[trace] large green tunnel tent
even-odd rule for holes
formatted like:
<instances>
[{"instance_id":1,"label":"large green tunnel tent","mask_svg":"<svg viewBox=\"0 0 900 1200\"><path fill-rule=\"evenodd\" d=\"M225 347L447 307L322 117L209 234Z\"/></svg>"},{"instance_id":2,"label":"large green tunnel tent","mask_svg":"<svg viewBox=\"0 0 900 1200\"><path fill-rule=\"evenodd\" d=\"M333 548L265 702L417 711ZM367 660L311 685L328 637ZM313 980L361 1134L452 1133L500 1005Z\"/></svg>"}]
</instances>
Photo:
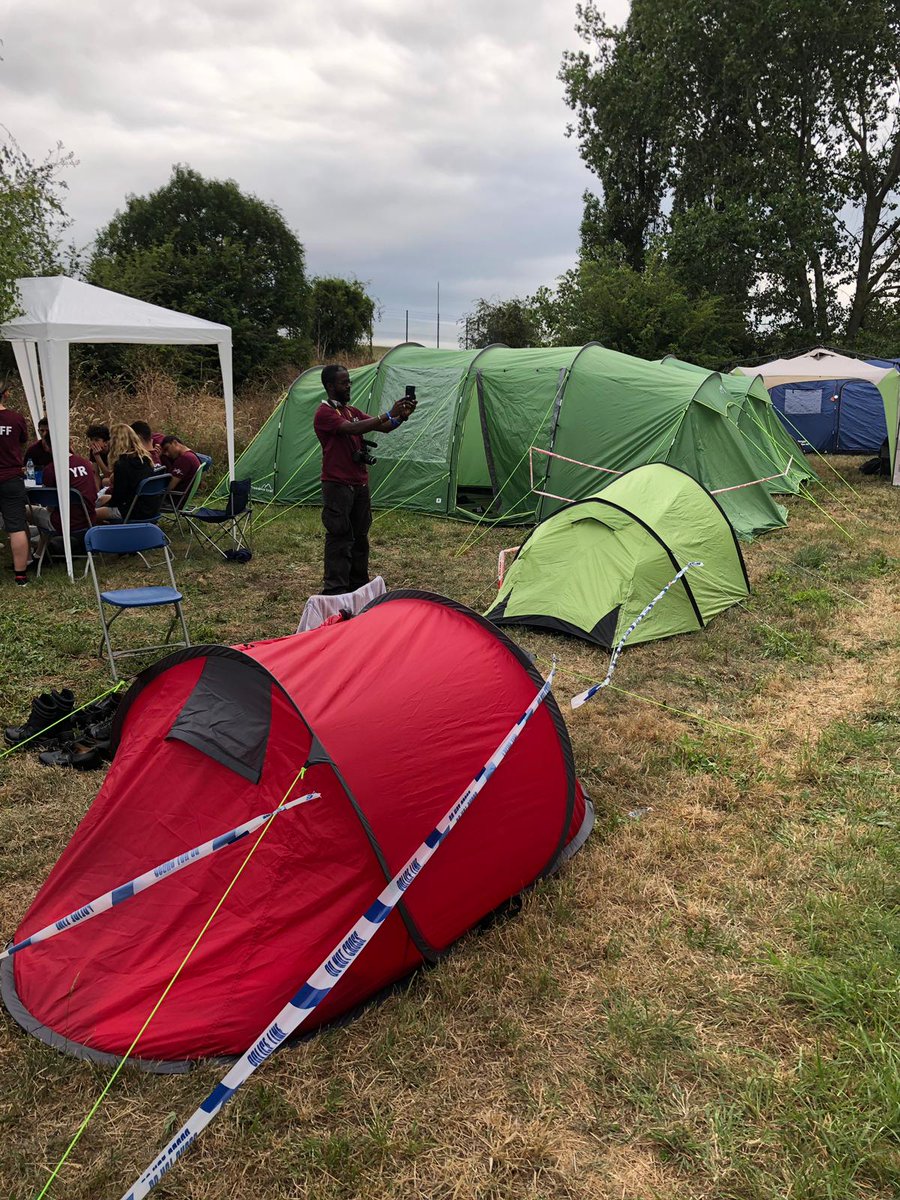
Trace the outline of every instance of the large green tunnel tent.
<instances>
[{"instance_id":1,"label":"large green tunnel tent","mask_svg":"<svg viewBox=\"0 0 900 1200\"><path fill-rule=\"evenodd\" d=\"M506 521L526 524L546 517L563 504L594 493L621 472L655 461L667 462L695 476L709 491L733 487L783 472L796 448L775 419L768 423L765 400L750 396L755 380L726 377L684 364L651 363L592 344L579 348L437 350L406 342L389 351L380 361L351 371L353 405L371 414L386 410L413 383L420 401L414 419L389 435L377 435L376 465L369 470L372 501L376 508L398 507L463 518L489 513ZM318 367L300 375L236 465L236 478L252 478L254 499L289 504L319 503L320 449L312 428L314 411L324 398ZM798 475L793 469L787 477L721 494L719 500L739 535L746 537L786 524L785 510L772 499L775 494L798 491ZM608 469L610 475L586 468L582 463Z\"/></svg>"}]
</instances>

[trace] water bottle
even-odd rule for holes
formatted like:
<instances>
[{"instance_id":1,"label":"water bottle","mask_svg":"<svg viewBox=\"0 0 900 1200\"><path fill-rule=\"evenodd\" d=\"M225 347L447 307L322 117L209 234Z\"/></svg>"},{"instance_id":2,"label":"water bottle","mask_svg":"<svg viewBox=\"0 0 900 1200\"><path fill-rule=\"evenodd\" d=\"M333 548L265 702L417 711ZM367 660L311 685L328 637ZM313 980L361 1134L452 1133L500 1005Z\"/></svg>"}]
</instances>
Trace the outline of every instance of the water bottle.
<instances>
[{"instance_id":1,"label":"water bottle","mask_svg":"<svg viewBox=\"0 0 900 1200\"><path fill-rule=\"evenodd\" d=\"M28 459L25 465L25 479L27 484L35 484L35 468L32 460Z\"/></svg>"}]
</instances>

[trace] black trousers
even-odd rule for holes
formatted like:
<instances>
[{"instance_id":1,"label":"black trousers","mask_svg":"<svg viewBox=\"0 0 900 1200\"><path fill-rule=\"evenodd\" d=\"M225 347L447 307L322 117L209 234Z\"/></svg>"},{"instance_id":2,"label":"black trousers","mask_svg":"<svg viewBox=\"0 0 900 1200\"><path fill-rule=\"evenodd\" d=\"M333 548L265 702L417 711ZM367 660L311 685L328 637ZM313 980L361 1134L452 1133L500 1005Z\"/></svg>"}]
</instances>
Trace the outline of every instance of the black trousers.
<instances>
[{"instance_id":1,"label":"black trousers","mask_svg":"<svg viewBox=\"0 0 900 1200\"><path fill-rule=\"evenodd\" d=\"M338 594L355 590L368 582L369 532L372 519L368 485L354 485L324 481L321 486L323 499L322 521L326 531L324 554L324 579L323 594Z\"/></svg>"}]
</instances>

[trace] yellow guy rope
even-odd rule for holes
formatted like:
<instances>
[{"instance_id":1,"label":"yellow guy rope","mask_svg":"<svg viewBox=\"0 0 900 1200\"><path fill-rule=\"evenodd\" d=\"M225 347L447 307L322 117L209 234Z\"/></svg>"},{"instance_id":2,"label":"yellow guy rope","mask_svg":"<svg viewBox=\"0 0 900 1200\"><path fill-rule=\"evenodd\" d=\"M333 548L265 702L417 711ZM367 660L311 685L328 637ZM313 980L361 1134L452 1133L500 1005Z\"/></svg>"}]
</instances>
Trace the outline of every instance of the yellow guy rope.
<instances>
[{"instance_id":1,"label":"yellow guy rope","mask_svg":"<svg viewBox=\"0 0 900 1200\"><path fill-rule=\"evenodd\" d=\"M122 1069L192 956L194 952L268 831L280 807L285 803L296 783L304 777L306 770L304 765L294 777L279 804L259 833L228 885L138 1032L81 1124L35 1200L42 1200L47 1195L52 1184L109 1092Z\"/></svg>"}]
</instances>

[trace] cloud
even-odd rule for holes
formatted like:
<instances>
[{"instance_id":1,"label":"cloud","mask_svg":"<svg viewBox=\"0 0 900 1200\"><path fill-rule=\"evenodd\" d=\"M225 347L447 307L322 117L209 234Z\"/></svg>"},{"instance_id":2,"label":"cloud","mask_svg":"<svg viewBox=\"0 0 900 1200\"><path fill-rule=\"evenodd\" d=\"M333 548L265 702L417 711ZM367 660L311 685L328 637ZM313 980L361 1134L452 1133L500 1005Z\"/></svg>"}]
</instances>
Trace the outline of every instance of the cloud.
<instances>
[{"instance_id":1,"label":"cloud","mask_svg":"<svg viewBox=\"0 0 900 1200\"><path fill-rule=\"evenodd\" d=\"M305 245L312 272L352 274L366 280L387 309L430 307L440 278L445 313L459 315L481 294L519 295L551 280L576 257L582 191L593 182L564 133L568 117L557 76L563 50L576 47L574 7L553 0L463 0L437 8L412 0L333 0L326 4L300 0L150 0L136 7L103 0L31 0L6 14L0 94L4 122L27 152L38 159L60 139L80 162L69 175L68 205L76 241L87 243L131 194L143 194L165 183L175 162L185 162L209 177L232 178L245 190L277 205ZM616 0L606 11L613 20L625 19L627 0Z\"/></svg>"}]
</instances>

